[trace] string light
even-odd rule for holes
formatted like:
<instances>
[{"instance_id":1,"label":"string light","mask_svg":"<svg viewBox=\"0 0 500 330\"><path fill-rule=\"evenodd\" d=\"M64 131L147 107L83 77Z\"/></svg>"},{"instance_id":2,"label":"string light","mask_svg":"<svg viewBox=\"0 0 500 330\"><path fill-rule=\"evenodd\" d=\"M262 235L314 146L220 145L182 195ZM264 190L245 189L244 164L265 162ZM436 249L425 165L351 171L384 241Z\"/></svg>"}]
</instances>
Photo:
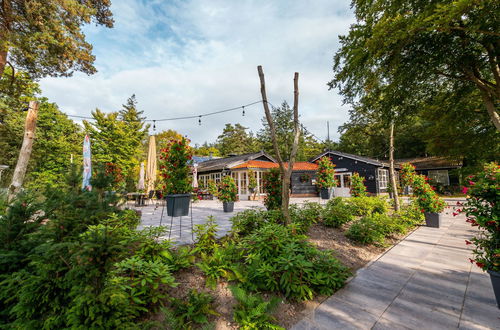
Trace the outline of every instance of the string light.
<instances>
[{"instance_id":1,"label":"string light","mask_svg":"<svg viewBox=\"0 0 500 330\"><path fill-rule=\"evenodd\" d=\"M200 127L201 125L201 117L202 117L200 114L198 122L199 124Z\"/></svg>"},{"instance_id":2,"label":"string light","mask_svg":"<svg viewBox=\"0 0 500 330\"><path fill-rule=\"evenodd\" d=\"M155 126L156 120L153 120L153 131L157 130L156 129L156 124Z\"/></svg>"},{"instance_id":3,"label":"string light","mask_svg":"<svg viewBox=\"0 0 500 330\"><path fill-rule=\"evenodd\" d=\"M245 106L242 106L242 116L245 116Z\"/></svg>"}]
</instances>

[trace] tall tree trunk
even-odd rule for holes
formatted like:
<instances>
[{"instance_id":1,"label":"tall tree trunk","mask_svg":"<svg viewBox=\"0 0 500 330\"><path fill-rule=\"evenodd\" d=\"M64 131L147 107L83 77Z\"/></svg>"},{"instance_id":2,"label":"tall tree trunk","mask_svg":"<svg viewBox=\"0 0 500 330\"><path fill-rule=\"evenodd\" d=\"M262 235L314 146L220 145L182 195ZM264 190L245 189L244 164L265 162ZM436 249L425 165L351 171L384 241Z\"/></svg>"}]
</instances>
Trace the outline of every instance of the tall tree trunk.
<instances>
[{"instance_id":1,"label":"tall tree trunk","mask_svg":"<svg viewBox=\"0 0 500 330\"><path fill-rule=\"evenodd\" d=\"M390 146L389 150L390 166L390 178L392 190L393 200L394 198L394 205L395 211L399 211L400 206L399 204L398 193L397 189L395 173L394 164L394 122L392 122L390 128Z\"/></svg>"},{"instance_id":2,"label":"tall tree trunk","mask_svg":"<svg viewBox=\"0 0 500 330\"><path fill-rule=\"evenodd\" d=\"M11 185L10 185L8 194L8 201L10 202L16 196L23 184L29 160L31 155L35 134L36 124L38 112L39 103L35 101L30 101L25 123L25 131L22 145L14 172Z\"/></svg>"},{"instance_id":3,"label":"tall tree trunk","mask_svg":"<svg viewBox=\"0 0 500 330\"><path fill-rule=\"evenodd\" d=\"M294 103L293 107L294 115L294 139L287 168L286 168L279 150L274 122L268 105L265 87L265 80L262 66L258 66L258 72L260 80L262 100L267 122L269 126L273 146L279 165L282 178L282 204L281 209L287 225L291 223L291 219L289 211L290 189L290 185L291 173L292 173L298 148L300 133L298 110L298 97L299 93L298 88L298 80L299 74L296 72L294 76Z\"/></svg>"},{"instance_id":4,"label":"tall tree trunk","mask_svg":"<svg viewBox=\"0 0 500 330\"><path fill-rule=\"evenodd\" d=\"M5 67L7 63L7 53L9 53L5 50L0 50L0 78L2 77L5 69Z\"/></svg>"},{"instance_id":5,"label":"tall tree trunk","mask_svg":"<svg viewBox=\"0 0 500 330\"><path fill-rule=\"evenodd\" d=\"M480 89L481 94L483 101L484 104L491 119L497 130L498 131L500 131L500 117L497 111L495 106L495 102L492 96L484 90Z\"/></svg>"}]
</instances>

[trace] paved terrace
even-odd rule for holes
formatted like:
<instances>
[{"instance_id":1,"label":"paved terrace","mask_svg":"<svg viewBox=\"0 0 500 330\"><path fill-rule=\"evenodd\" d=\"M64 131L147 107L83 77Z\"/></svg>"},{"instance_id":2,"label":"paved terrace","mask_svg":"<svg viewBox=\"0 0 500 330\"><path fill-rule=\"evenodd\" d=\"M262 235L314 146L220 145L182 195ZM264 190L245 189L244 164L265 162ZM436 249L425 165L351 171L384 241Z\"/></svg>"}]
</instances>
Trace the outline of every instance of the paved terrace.
<instances>
[{"instance_id":1,"label":"paved terrace","mask_svg":"<svg viewBox=\"0 0 500 330\"><path fill-rule=\"evenodd\" d=\"M171 218L166 215L166 207L162 218L162 205L156 205L156 200L149 205L133 208L141 211L142 215L139 229L150 226L160 226L160 223L168 229L172 220L171 240L180 245L193 243L191 228L191 214L181 218L177 217ZM235 203L234 212L230 213L223 212L222 202L215 200L200 200L192 204L193 227L197 224L204 224L209 216L214 216L217 221L219 228L217 235L219 237L225 236L231 230L231 222L228 220L237 213L247 209L256 208L264 208L262 201L240 201ZM323 204L326 202L318 198L292 198L290 203L301 204L307 201L311 201ZM166 237L163 237L168 239L168 230ZM129 204L130 208L134 204Z\"/></svg>"},{"instance_id":2,"label":"paved terrace","mask_svg":"<svg viewBox=\"0 0 500 330\"><path fill-rule=\"evenodd\" d=\"M454 329L500 329L500 310L496 304L489 276L467 260L471 255L470 246L466 246L464 240L471 237L475 230L466 222L463 215L454 217L450 214L446 214L441 228L420 227L374 262L359 270L356 275L347 285L325 301L308 316L293 327L294 330L311 329Z\"/></svg>"}]
</instances>

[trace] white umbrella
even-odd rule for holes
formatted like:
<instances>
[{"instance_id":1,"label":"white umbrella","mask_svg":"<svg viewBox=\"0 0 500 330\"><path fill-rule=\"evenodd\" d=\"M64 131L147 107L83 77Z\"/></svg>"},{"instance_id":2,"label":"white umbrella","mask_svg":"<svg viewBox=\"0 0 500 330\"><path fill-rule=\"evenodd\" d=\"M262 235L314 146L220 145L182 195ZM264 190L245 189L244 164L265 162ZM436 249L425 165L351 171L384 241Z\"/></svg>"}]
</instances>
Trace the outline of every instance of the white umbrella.
<instances>
[{"instance_id":1,"label":"white umbrella","mask_svg":"<svg viewBox=\"0 0 500 330\"><path fill-rule=\"evenodd\" d=\"M199 187L198 186L197 172L197 168L198 164L194 164L193 169L193 177L192 186L195 188Z\"/></svg>"},{"instance_id":2,"label":"white umbrella","mask_svg":"<svg viewBox=\"0 0 500 330\"><path fill-rule=\"evenodd\" d=\"M155 186L157 167L156 150L155 135L151 135L149 141L148 156L147 161L146 180L147 188L147 192L148 192L155 189Z\"/></svg>"},{"instance_id":3,"label":"white umbrella","mask_svg":"<svg viewBox=\"0 0 500 330\"><path fill-rule=\"evenodd\" d=\"M137 189L139 190L143 190L145 188L145 184L144 173L145 175L144 167L144 163L142 162L141 164L139 176L139 180L137 185Z\"/></svg>"}]
</instances>

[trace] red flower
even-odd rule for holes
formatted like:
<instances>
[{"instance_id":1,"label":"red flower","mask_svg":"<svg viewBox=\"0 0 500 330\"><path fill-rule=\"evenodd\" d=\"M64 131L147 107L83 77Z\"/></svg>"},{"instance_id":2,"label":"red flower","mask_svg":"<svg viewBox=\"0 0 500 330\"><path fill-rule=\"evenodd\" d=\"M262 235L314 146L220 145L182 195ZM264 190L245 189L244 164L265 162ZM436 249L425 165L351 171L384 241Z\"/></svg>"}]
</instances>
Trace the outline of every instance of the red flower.
<instances>
[{"instance_id":1,"label":"red flower","mask_svg":"<svg viewBox=\"0 0 500 330\"><path fill-rule=\"evenodd\" d=\"M453 212L453 216L456 216L460 213Z\"/></svg>"},{"instance_id":2,"label":"red flower","mask_svg":"<svg viewBox=\"0 0 500 330\"><path fill-rule=\"evenodd\" d=\"M472 244L472 242L468 240L465 240L466 245L468 245Z\"/></svg>"},{"instance_id":3,"label":"red flower","mask_svg":"<svg viewBox=\"0 0 500 330\"><path fill-rule=\"evenodd\" d=\"M474 263L474 260L470 258L469 259L470 263Z\"/></svg>"},{"instance_id":4,"label":"red flower","mask_svg":"<svg viewBox=\"0 0 500 330\"><path fill-rule=\"evenodd\" d=\"M485 266L485 264L481 262L476 262L476 265L480 268L484 268Z\"/></svg>"},{"instance_id":5,"label":"red flower","mask_svg":"<svg viewBox=\"0 0 500 330\"><path fill-rule=\"evenodd\" d=\"M465 194L467 194L468 190L468 188L464 186L462 189L462 193Z\"/></svg>"}]
</instances>

